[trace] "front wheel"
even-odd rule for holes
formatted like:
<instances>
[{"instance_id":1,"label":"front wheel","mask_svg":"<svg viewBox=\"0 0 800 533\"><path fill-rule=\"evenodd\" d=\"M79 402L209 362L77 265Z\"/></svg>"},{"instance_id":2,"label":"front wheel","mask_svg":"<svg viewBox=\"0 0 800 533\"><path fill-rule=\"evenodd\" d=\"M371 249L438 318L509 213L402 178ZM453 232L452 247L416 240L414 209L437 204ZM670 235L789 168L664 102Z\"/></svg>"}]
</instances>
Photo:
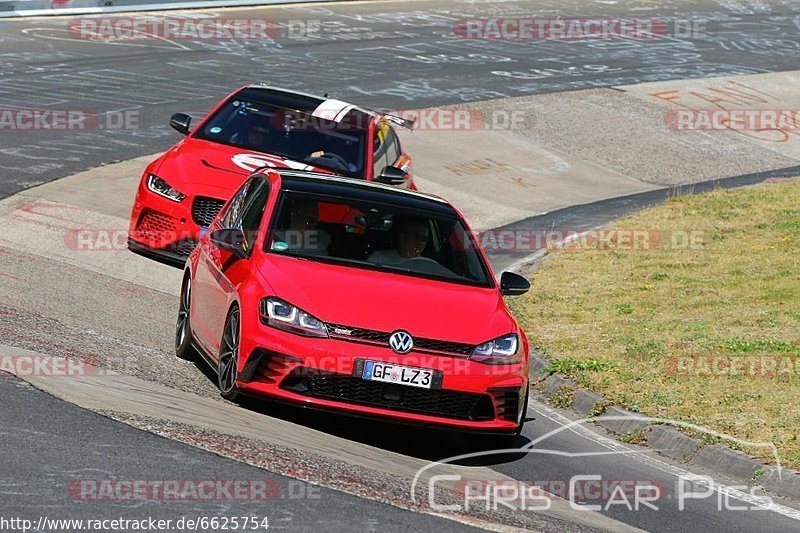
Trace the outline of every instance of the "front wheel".
<instances>
[{"instance_id":1,"label":"front wheel","mask_svg":"<svg viewBox=\"0 0 800 533\"><path fill-rule=\"evenodd\" d=\"M243 399L241 393L236 385L236 381L238 373L238 363L240 336L240 312L238 307L234 307L230 312L227 318L220 349L217 372L218 376L218 386L221 392L221 396L230 401L239 402Z\"/></svg>"}]
</instances>

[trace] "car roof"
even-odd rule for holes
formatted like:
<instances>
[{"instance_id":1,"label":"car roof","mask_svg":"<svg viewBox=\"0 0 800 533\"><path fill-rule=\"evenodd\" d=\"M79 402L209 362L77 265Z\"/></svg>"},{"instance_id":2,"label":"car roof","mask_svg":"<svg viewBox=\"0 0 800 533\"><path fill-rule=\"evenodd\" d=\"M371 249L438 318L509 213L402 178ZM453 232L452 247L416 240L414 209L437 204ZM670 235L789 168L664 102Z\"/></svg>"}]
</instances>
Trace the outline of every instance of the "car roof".
<instances>
[{"instance_id":1,"label":"car roof","mask_svg":"<svg viewBox=\"0 0 800 533\"><path fill-rule=\"evenodd\" d=\"M298 109L304 109L309 110L314 108L327 99L326 97L315 95L309 93L276 87L263 83L249 84L246 88L256 89L265 93L284 96L289 98L293 97L297 99L299 105Z\"/></svg>"},{"instance_id":2,"label":"car roof","mask_svg":"<svg viewBox=\"0 0 800 533\"><path fill-rule=\"evenodd\" d=\"M442 198L426 193L404 189L389 185L380 183L313 172L284 169L275 169L271 168L264 171L275 171L281 176L282 190L346 197L368 201L386 202L388 200L397 205L413 209L431 211L450 216L459 215L454 207Z\"/></svg>"},{"instance_id":3,"label":"car roof","mask_svg":"<svg viewBox=\"0 0 800 533\"><path fill-rule=\"evenodd\" d=\"M242 90L257 90L261 96L267 97L272 104L284 108L291 109L314 115L324 113L322 116L339 121L348 115L357 114L370 117L377 117L376 112L339 100L297 91L275 87L265 84L252 84Z\"/></svg>"},{"instance_id":4,"label":"car roof","mask_svg":"<svg viewBox=\"0 0 800 533\"><path fill-rule=\"evenodd\" d=\"M324 110L328 114L337 111L343 111L335 120L340 121L347 117L361 119L365 117L388 120L398 126L409 129L414 129L416 118L370 109L327 97L327 95L321 96L294 90L276 87L264 83L247 85L243 90L249 89L258 91L269 96L274 100L276 105L312 114Z\"/></svg>"}]
</instances>

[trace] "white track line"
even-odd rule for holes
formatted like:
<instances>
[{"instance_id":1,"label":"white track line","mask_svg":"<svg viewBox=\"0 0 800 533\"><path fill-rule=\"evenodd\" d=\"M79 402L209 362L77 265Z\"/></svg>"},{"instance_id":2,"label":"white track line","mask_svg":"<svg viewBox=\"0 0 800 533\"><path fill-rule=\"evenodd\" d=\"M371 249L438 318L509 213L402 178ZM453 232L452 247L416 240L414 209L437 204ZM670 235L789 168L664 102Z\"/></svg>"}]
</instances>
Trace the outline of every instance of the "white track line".
<instances>
[{"instance_id":1,"label":"white track line","mask_svg":"<svg viewBox=\"0 0 800 533\"><path fill-rule=\"evenodd\" d=\"M651 456L640 453L622 443L599 434L584 425L574 425L574 421L546 405L538 402L529 401L527 408L561 426L571 425L569 430L581 437L614 451L622 453L627 450L626 457L677 478L696 479L697 475L687 470L664 462ZM772 502L768 505L764 505L764 499L715 481L714 485L711 487L714 491L761 509L773 512L792 519L800 521L800 510L789 507Z\"/></svg>"}]
</instances>

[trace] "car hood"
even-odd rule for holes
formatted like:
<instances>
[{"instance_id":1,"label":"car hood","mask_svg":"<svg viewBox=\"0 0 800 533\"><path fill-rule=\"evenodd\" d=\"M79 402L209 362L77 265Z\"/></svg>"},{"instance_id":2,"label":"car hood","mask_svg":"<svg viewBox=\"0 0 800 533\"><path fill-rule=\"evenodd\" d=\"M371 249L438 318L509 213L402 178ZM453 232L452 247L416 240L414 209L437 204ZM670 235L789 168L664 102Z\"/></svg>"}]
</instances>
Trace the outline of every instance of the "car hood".
<instances>
[{"instance_id":1,"label":"car hood","mask_svg":"<svg viewBox=\"0 0 800 533\"><path fill-rule=\"evenodd\" d=\"M414 336L476 345L516 330L516 324L507 310L497 289L477 287L299 259L275 254L264 254L257 268L264 290L264 296L272 295L277 296L326 322L387 332L403 328Z\"/></svg>"},{"instance_id":2,"label":"car hood","mask_svg":"<svg viewBox=\"0 0 800 533\"><path fill-rule=\"evenodd\" d=\"M278 156L193 138L186 138L163 155L160 164L155 171L172 186L184 192L190 191L194 193L209 194L219 191L219 195L226 198L236 190L252 172L261 167L266 166L331 173L327 170L318 168Z\"/></svg>"}]
</instances>

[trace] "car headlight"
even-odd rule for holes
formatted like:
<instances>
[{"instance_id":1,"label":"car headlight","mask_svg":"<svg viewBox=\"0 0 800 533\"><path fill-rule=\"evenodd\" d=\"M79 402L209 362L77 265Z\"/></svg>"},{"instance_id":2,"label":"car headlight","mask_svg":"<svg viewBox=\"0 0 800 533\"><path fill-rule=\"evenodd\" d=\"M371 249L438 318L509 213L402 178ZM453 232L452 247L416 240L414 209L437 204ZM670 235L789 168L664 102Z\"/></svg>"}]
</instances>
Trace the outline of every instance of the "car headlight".
<instances>
[{"instance_id":1,"label":"car headlight","mask_svg":"<svg viewBox=\"0 0 800 533\"><path fill-rule=\"evenodd\" d=\"M149 190L161 196L176 202L181 202L186 196L178 190L173 188L163 179L153 174L149 174L147 180L147 186Z\"/></svg>"},{"instance_id":2,"label":"car headlight","mask_svg":"<svg viewBox=\"0 0 800 533\"><path fill-rule=\"evenodd\" d=\"M505 364L516 363L520 361L519 349L520 345L518 336L515 334L509 334L477 346L473 351L470 359L476 361L488 364Z\"/></svg>"},{"instance_id":3,"label":"car headlight","mask_svg":"<svg viewBox=\"0 0 800 533\"><path fill-rule=\"evenodd\" d=\"M329 337L324 323L313 316L290 304L276 297L269 297L261 301L261 320L268 325L280 329L301 335L319 337Z\"/></svg>"}]
</instances>

